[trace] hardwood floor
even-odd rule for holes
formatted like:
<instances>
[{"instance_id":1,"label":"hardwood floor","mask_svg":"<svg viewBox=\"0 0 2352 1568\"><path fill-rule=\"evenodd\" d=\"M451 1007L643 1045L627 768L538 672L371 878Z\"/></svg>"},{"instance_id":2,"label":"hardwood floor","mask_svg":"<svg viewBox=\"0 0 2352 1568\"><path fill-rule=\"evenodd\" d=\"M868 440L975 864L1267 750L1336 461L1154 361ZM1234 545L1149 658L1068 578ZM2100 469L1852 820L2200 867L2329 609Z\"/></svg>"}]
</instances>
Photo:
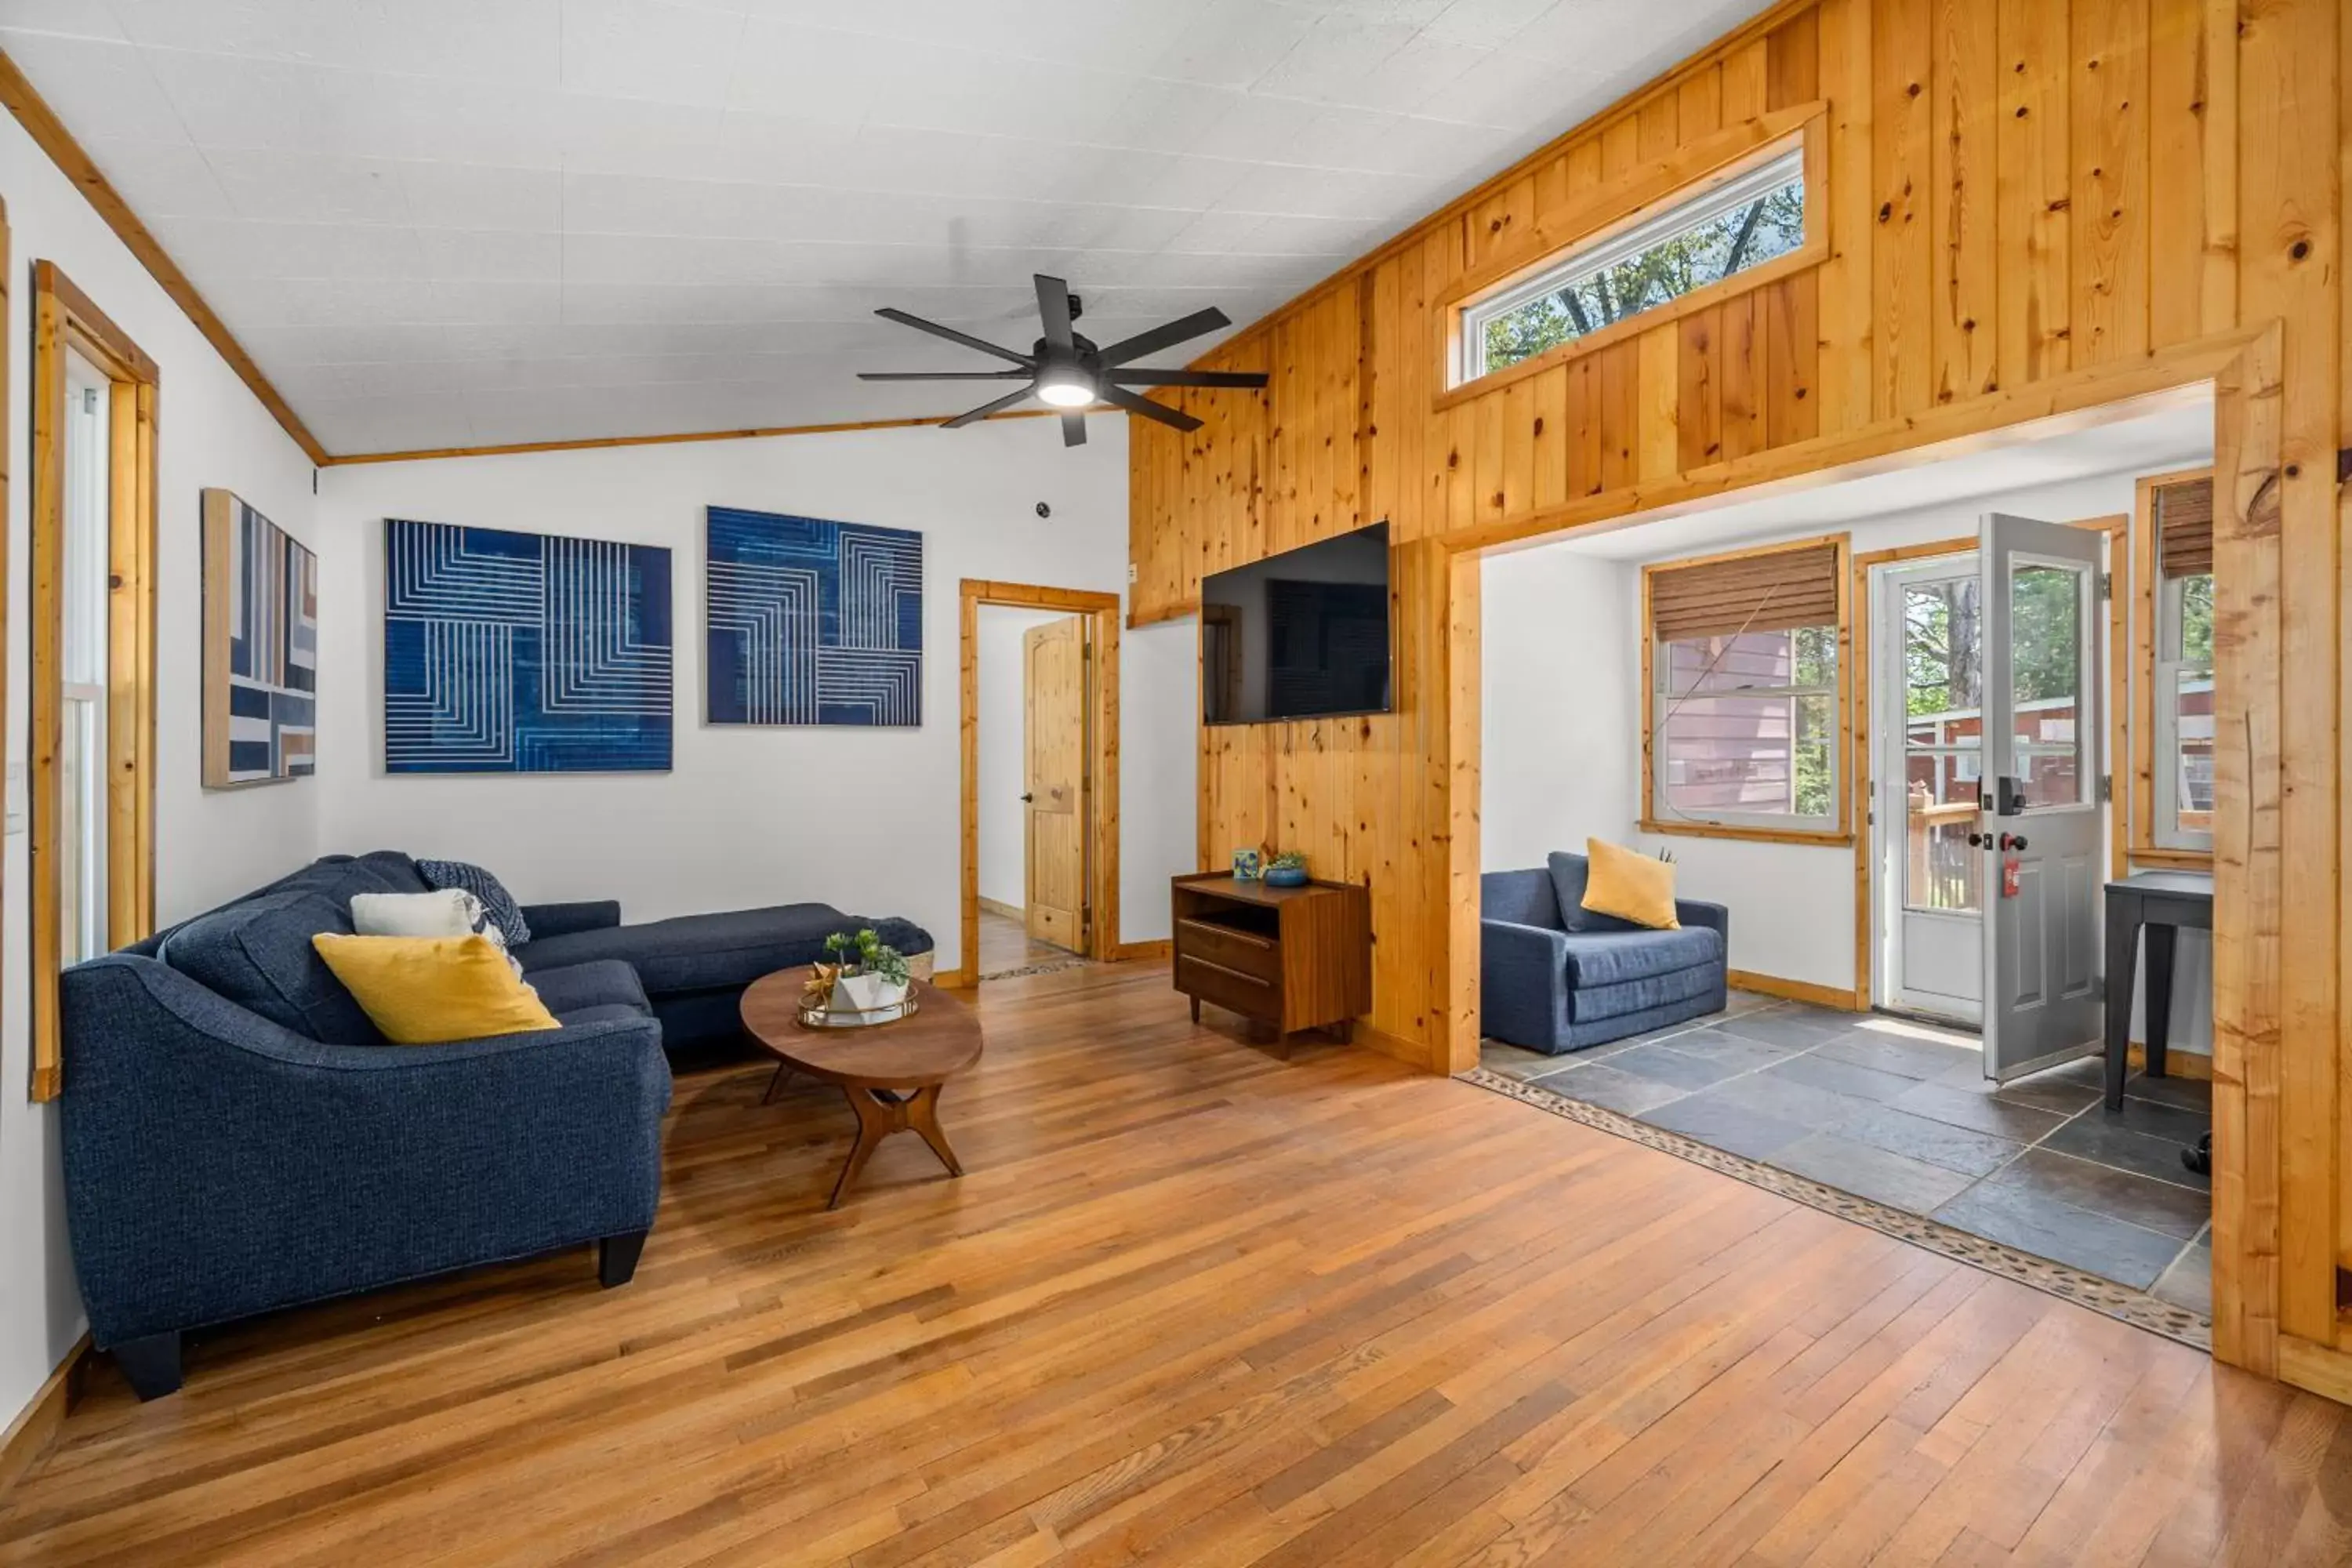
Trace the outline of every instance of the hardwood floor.
<instances>
[{"instance_id":1,"label":"hardwood floor","mask_svg":"<svg viewBox=\"0 0 2352 1568\"><path fill-rule=\"evenodd\" d=\"M841 1212L823 1205L852 1126L839 1097L807 1084L764 1109L758 1065L679 1082L662 1213L634 1285L599 1292L589 1250L281 1316L194 1339L183 1394L141 1407L109 1366L0 1514L0 1563L696 1564L1486 1564L2341 1563L2352 1546L2352 1411L2215 1367L2196 1352L1676 1160L1362 1051L1302 1041L1290 1065L1187 1018L1161 968L1097 965L982 987L990 1054L942 1106L969 1175L950 1182L917 1140L892 1140Z\"/></svg>"},{"instance_id":2,"label":"hardwood floor","mask_svg":"<svg viewBox=\"0 0 2352 1568\"><path fill-rule=\"evenodd\" d=\"M1067 950L1030 937L1023 921L984 908L980 918L981 942L981 973L983 977L1034 964L1069 962L1075 955Z\"/></svg>"}]
</instances>

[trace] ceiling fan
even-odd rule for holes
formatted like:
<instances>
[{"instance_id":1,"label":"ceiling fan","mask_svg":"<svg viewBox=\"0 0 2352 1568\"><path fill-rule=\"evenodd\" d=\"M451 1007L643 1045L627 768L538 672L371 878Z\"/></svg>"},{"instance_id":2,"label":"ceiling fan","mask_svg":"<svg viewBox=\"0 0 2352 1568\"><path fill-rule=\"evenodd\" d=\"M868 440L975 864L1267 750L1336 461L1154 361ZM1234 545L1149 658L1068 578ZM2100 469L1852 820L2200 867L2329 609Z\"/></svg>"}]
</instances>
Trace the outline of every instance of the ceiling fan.
<instances>
[{"instance_id":1,"label":"ceiling fan","mask_svg":"<svg viewBox=\"0 0 2352 1568\"><path fill-rule=\"evenodd\" d=\"M860 373L860 379L871 381L1021 381L1029 383L1006 395L943 422L942 428L958 428L1010 407L1033 395L1064 411L1060 421L1066 447L1087 441L1083 409L1098 401L1188 432L1202 426L1199 418L1134 395L1129 388L1138 386L1264 388L1265 374L1129 368L1130 362L1231 324L1223 311L1210 307L1104 348L1073 331L1081 312L1081 300L1060 278L1034 275L1044 333L1029 353L1021 353L892 308L878 309L878 316L1012 362L1018 370L927 373Z\"/></svg>"}]
</instances>

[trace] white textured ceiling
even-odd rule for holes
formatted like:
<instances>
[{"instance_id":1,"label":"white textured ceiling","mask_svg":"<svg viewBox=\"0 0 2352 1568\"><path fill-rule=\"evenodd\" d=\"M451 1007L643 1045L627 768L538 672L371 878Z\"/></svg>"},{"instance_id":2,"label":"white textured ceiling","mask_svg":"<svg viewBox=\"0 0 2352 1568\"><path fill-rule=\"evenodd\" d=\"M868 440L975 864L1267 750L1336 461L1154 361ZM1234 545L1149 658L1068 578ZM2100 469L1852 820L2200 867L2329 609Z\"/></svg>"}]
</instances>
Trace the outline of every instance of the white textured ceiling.
<instances>
[{"instance_id":1,"label":"white textured ceiling","mask_svg":"<svg viewBox=\"0 0 2352 1568\"><path fill-rule=\"evenodd\" d=\"M1211 303L1244 324L1759 9L1764 0L0 0L0 41L331 452L344 453L950 413L984 399L954 387L863 385L856 369L993 368L990 361L871 317L889 303L1024 349L1036 334L1031 272L1063 274L1086 300L1087 333L1104 342Z\"/></svg>"}]
</instances>

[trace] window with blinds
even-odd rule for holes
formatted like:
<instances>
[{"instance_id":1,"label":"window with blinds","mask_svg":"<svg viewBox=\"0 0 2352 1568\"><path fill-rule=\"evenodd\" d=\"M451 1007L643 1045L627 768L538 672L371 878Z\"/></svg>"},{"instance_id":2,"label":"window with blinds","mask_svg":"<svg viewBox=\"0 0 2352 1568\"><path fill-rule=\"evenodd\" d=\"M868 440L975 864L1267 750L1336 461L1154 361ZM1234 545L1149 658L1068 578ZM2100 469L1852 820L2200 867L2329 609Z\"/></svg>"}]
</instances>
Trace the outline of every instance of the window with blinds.
<instances>
[{"instance_id":1,"label":"window with blinds","mask_svg":"<svg viewBox=\"0 0 2352 1568\"><path fill-rule=\"evenodd\" d=\"M1842 830L1839 742L1842 692L1839 647L1845 608L1846 550L1843 536L1644 568L1650 683L1647 750L1651 767L1648 827L1664 831L1723 828L1832 833Z\"/></svg>"},{"instance_id":2,"label":"window with blinds","mask_svg":"<svg viewBox=\"0 0 2352 1568\"><path fill-rule=\"evenodd\" d=\"M2210 473L2176 478L2149 486L2147 526L2153 531L2156 560L2154 653L2150 672L2154 733L2149 755L2154 795L2150 841L2154 847L2210 851L2214 778L2214 671L2213 480Z\"/></svg>"}]
</instances>

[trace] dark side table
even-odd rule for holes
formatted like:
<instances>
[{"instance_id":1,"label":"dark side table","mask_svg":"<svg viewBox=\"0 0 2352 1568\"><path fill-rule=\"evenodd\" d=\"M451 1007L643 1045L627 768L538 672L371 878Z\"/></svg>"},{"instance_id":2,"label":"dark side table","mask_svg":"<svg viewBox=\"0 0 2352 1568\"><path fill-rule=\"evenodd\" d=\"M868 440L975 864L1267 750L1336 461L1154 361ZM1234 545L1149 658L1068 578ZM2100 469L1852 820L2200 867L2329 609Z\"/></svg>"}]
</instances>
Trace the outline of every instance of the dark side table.
<instances>
[{"instance_id":1,"label":"dark side table","mask_svg":"<svg viewBox=\"0 0 2352 1568\"><path fill-rule=\"evenodd\" d=\"M2147 1071L2150 1077L2164 1077L2177 932L2181 928L2211 931L2213 877L2197 872L2144 871L2105 884L2106 974L2105 1064L2105 1104L2109 1110L2121 1110L2127 1070L2128 1039L2140 933L2145 928L2148 973L2147 984Z\"/></svg>"}]
</instances>

